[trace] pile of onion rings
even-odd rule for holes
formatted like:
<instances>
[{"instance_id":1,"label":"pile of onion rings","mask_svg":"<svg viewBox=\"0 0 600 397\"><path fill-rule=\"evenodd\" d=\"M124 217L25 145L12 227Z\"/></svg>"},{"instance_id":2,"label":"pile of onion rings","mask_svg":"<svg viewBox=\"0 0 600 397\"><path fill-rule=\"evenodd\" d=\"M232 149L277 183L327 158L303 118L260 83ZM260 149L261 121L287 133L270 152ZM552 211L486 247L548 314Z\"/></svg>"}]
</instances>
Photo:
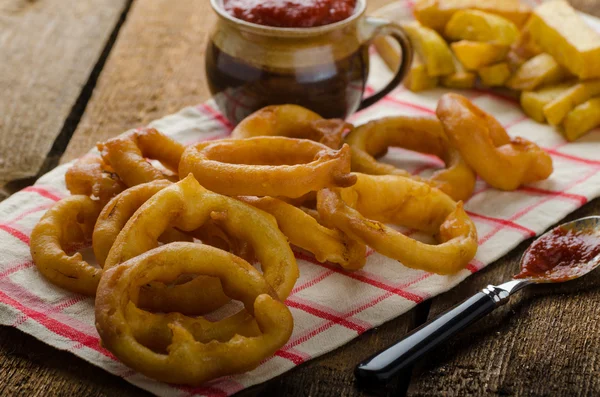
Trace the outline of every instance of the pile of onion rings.
<instances>
[{"instance_id":1,"label":"pile of onion rings","mask_svg":"<svg viewBox=\"0 0 600 397\"><path fill-rule=\"evenodd\" d=\"M73 292L96 297L96 325L104 346L131 368L161 381L191 385L253 369L285 344L293 330L293 319L284 302L291 292L299 275L294 252L311 255L319 262L327 262L351 272L365 266L368 246L408 267L447 275L461 270L474 258L477 248L477 231L462 206L472 193L477 173L494 188L509 189L548 177L553 168L548 156L532 142L510 138L496 120L459 95L446 95L440 100L436 117L388 117L356 127L342 120L325 120L315 113L295 105L270 106L251 115L234 129L232 138L184 146L154 129L138 129L97 145L102 156L89 155L76 162L66 173L66 184L72 194L52 207L34 228L31 237L31 253L38 270L51 283ZM377 160L392 146L439 157L447 166L428 177L414 176L404 170ZM398 225L434 235L438 244L424 244L387 225ZM227 305L233 299L244 305L234 314L213 322L203 316ZM91 244L98 266L85 261L78 250ZM250 265L259 262L261 272Z\"/></svg>"}]
</instances>

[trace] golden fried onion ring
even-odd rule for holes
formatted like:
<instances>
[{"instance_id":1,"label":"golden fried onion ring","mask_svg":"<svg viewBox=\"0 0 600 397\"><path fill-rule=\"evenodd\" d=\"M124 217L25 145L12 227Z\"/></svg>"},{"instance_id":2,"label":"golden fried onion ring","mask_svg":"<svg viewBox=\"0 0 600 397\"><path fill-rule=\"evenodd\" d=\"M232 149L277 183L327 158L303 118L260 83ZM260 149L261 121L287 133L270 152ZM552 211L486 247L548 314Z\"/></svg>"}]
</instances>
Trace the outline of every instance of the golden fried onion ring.
<instances>
[{"instance_id":1,"label":"golden fried onion ring","mask_svg":"<svg viewBox=\"0 0 600 397\"><path fill-rule=\"evenodd\" d=\"M496 119L476 106L463 96L456 94L445 94L439 100L436 112L450 140L458 149L465 160L487 183L496 188L503 190L515 190L521 185L545 179L549 177L553 171L552 159L546 152L534 143L522 138L510 138L504 129Z\"/></svg>"},{"instance_id":2,"label":"golden fried onion ring","mask_svg":"<svg viewBox=\"0 0 600 397\"><path fill-rule=\"evenodd\" d=\"M49 209L33 229L30 240L30 249L33 260L39 271L49 280L58 286L70 291L94 297L101 276L102 270L91 265L84 260L79 252L69 256L65 251L75 248L79 248L90 241L93 228L101 208L100 203L84 195L76 195L62 199Z\"/></svg>"},{"instance_id":3,"label":"golden fried onion ring","mask_svg":"<svg viewBox=\"0 0 600 397\"><path fill-rule=\"evenodd\" d=\"M286 104L268 106L253 113L240 122L232 132L232 138L237 139L249 138L259 136L281 136L293 138L307 139L319 142L333 149L339 149L343 142L343 132L352 126L341 119L325 120L316 113L297 105Z\"/></svg>"},{"instance_id":4,"label":"golden fried onion ring","mask_svg":"<svg viewBox=\"0 0 600 397\"><path fill-rule=\"evenodd\" d=\"M288 308L280 302L277 295L256 269L242 259L224 251L207 246L190 243L172 243L152 250L107 271L102 278L96 300L96 326L104 347L111 351L124 363L135 370L160 381L179 384L198 385L221 376L244 372L253 369L283 346L292 334L293 319ZM230 341L223 342L214 340L206 343L195 340L193 335L177 321L170 322L168 326L173 336L165 354L155 352L137 341L128 323L127 307L136 303L138 289L143 285L156 279L174 279L182 273L195 273L219 278L227 294L233 298L242 301L247 312L253 314L260 330L259 334L253 337L233 336Z\"/></svg>"},{"instance_id":5,"label":"golden fried onion ring","mask_svg":"<svg viewBox=\"0 0 600 397\"><path fill-rule=\"evenodd\" d=\"M429 178L415 178L438 188L456 200L467 200L471 195L475 186L476 176L472 169L467 165L459 153L450 143L438 119L434 117L412 116L394 116L371 121L354 129L346 138L346 142L352 147L352 171L376 175L394 174L409 177L410 173L388 164L378 162L373 156L378 157L384 155L390 146L399 147L415 151L434 155L443 160L446 165L446 169L438 170Z\"/></svg>"},{"instance_id":6,"label":"golden fried onion ring","mask_svg":"<svg viewBox=\"0 0 600 397\"><path fill-rule=\"evenodd\" d=\"M66 186L72 195L83 195L97 197L102 203L106 203L113 197L123 191L126 187L115 172L98 156L87 155L79 159L66 171L65 178Z\"/></svg>"},{"instance_id":7,"label":"golden fried onion ring","mask_svg":"<svg viewBox=\"0 0 600 397\"><path fill-rule=\"evenodd\" d=\"M366 246L350 238L338 229L329 229L319 224L318 221L302 210L275 198L267 197L247 197L238 197L239 200L256 207L274 216L280 229L288 238L290 243L312 253L319 262L330 262L338 264L348 270L356 270L362 268L366 261Z\"/></svg>"},{"instance_id":8,"label":"golden fried onion ring","mask_svg":"<svg viewBox=\"0 0 600 397\"><path fill-rule=\"evenodd\" d=\"M175 181L179 179L176 173L181 155L185 149L183 145L152 128L138 129L111 139L103 143L98 144L98 148L101 152L103 158L115 171L128 187L160 179ZM146 158L156 159L164 166L176 174L171 174L158 169L148 162Z\"/></svg>"},{"instance_id":9,"label":"golden fried onion ring","mask_svg":"<svg viewBox=\"0 0 600 397\"><path fill-rule=\"evenodd\" d=\"M169 287L163 283L155 282L142 286L140 291L139 302L140 307L153 311L169 312L175 311L187 314L201 314L210 312L220 307L229 301L228 297L224 294L218 279L200 276L193 278L188 276L176 281L175 285ZM93 235L93 248L98 263L103 267L109 252L122 229L137 210L153 195L172 184L166 180L159 180L139 185L128 189L112 200L103 208L97 220ZM183 241L193 241L192 237L170 227L159 238L160 242Z\"/></svg>"},{"instance_id":10,"label":"golden fried onion ring","mask_svg":"<svg viewBox=\"0 0 600 397\"><path fill-rule=\"evenodd\" d=\"M346 144L339 150L334 150L316 142L307 140L282 137L256 137L244 139L231 139L201 143L187 148L182 157L179 170L181 175L192 173L203 186L218 193L233 196L278 196L296 198L325 187L350 187L356 180L350 173L350 147Z\"/></svg>"},{"instance_id":11,"label":"golden fried onion ring","mask_svg":"<svg viewBox=\"0 0 600 397\"><path fill-rule=\"evenodd\" d=\"M339 228L351 237L365 243L384 255L397 260L408 267L441 274L451 274L463 269L475 255L477 248L477 234L475 226L464 211L462 202L456 204L447 196L437 189L412 179L394 175L375 176L357 173L358 179L357 184L352 187L344 189L324 189L318 192L318 210L321 217L326 224ZM430 245L416 241L385 225L384 222L398 224L404 226L437 233L438 245Z\"/></svg>"},{"instance_id":12,"label":"golden fried onion ring","mask_svg":"<svg viewBox=\"0 0 600 397\"><path fill-rule=\"evenodd\" d=\"M181 181L162 190L149 199L132 217L117 238L105 263L105 269L111 268L156 247L158 236L170 226L185 231L195 230L211 219L217 220L219 225L225 229L227 233L237 239L248 241L253 248L257 259L261 264L265 278L283 300L289 295L298 277L298 268L294 257L286 238L278 228L275 219L270 215L237 200L205 190L191 175ZM202 331L215 337L228 337L237 332L243 334L245 329L256 329L248 322L253 318L243 311L229 319L224 323L210 324ZM148 321L141 329L133 331L139 338L161 327L167 315L151 314L147 312ZM189 318L190 328L201 328L205 326ZM153 339L152 334L146 338Z\"/></svg>"},{"instance_id":13,"label":"golden fried onion ring","mask_svg":"<svg viewBox=\"0 0 600 397\"><path fill-rule=\"evenodd\" d=\"M94 254L99 265L103 267L109 252L117 237L127 222L139 207L155 194L159 191L171 185L171 182L164 180L158 180L133 187L126 190L110 201L101 211L95 226L92 239Z\"/></svg>"}]
</instances>

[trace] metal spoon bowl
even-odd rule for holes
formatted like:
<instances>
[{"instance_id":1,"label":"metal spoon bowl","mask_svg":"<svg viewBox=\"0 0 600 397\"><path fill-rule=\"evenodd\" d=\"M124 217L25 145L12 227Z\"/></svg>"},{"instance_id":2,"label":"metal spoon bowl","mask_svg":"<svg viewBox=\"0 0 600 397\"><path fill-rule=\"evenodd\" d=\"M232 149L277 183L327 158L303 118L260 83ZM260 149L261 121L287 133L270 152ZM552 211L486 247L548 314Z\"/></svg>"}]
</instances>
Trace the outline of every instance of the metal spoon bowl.
<instances>
[{"instance_id":1,"label":"metal spoon bowl","mask_svg":"<svg viewBox=\"0 0 600 397\"><path fill-rule=\"evenodd\" d=\"M511 295L529 285L536 284L558 283L575 279L589 273L600 265L600 253L590 260L575 266L576 271L570 271L567 275L558 273L557 269L550 270L540 277L515 278L498 286L490 285L470 298L450 309L431 321L414 330L395 344L360 363L355 370L355 375L358 381L364 385L378 385L386 382L427 353L435 348L450 337L509 301ZM539 237L535 242L546 237L558 228L572 230L592 236L600 240L600 216L594 216L579 219L559 226ZM521 259L522 266L525 254Z\"/></svg>"}]
</instances>

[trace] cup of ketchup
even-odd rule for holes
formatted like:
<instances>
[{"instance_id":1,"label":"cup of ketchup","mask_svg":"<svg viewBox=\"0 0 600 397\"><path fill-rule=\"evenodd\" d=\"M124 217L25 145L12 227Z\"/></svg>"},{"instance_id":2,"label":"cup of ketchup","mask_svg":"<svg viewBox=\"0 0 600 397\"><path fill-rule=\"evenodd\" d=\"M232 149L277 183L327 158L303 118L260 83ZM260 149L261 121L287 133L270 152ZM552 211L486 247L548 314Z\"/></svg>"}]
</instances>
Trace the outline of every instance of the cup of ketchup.
<instances>
[{"instance_id":1,"label":"cup of ketchup","mask_svg":"<svg viewBox=\"0 0 600 397\"><path fill-rule=\"evenodd\" d=\"M385 20L365 16L366 0L211 0L211 6L218 16L218 20L211 33L206 53L206 73L210 89L220 110L234 125L253 112L268 105L285 104L296 104L314 111L325 118L344 118L375 103L399 85L406 74L412 60L412 49L409 39L400 26ZM388 35L398 42L402 51L402 63L390 83L379 92L364 98L366 83L369 71L369 47L371 40L379 35Z\"/></svg>"}]
</instances>

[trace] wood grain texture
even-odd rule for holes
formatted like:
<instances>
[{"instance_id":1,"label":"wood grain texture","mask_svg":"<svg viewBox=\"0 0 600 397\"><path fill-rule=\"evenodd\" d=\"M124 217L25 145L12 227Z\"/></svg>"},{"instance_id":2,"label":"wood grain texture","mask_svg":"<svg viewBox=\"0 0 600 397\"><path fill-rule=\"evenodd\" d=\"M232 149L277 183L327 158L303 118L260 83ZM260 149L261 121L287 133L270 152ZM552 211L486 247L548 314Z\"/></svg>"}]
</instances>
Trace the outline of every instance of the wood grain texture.
<instances>
[{"instance_id":1,"label":"wood grain texture","mask_svg":"<svg viewBox=\"0 0 600 397\"><path fill-rule=\"evenodd\" d=\"M207 0L143 0L134 3L98 81L95 91L61 161L67 161L80 156L92 148L97 142L119 134L129 129L144 125L153 120L177 111L186 106L200 103L210 97L204 74L204 55L208 33L216 19Z\"/></svg>"},{"instance_id":2,"label":"wood grain texture","mask_svg":"<svg viewBox=\"0 0 600 397\"><path fill-rule=\"evenodd\" d=\"M35 175L41 166L67 118L102 51L106 42L122 12L126 0L64 0L60 1L40 0L2 0L0 4L0 108L2 112L0 118L0 182Z\"/></svg>"}]
</instances>

